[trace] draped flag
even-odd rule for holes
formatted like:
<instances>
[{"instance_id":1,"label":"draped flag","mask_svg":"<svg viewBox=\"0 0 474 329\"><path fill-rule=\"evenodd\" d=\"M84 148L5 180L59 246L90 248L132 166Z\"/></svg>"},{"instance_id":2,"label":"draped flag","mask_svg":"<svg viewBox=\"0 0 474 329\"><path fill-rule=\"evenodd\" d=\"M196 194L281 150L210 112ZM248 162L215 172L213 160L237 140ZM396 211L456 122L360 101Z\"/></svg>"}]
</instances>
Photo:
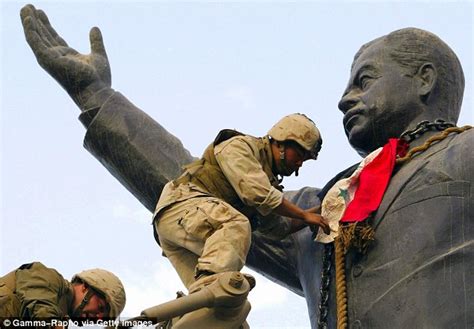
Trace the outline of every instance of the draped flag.
<instances>
[{"instance_id":1,"label":"draped flag","mask_svg":"<svg viewBox=\"0 0 474 329\"><path fill-rule=\"evenodd\" d=\"M327 236L320 228L315 240L324 243L332 242L338 236L339 222L351 223L364 221L378 208L380 204L391 177L395 164L396 156L405 156L408 145L403 139L390 139L388 143L382 147L374 151L362 160L358 167L350 177L340 180L329 190L324 199L322 205L322 215L329 223L332 232Z\"/></svg>"}]
</instances>

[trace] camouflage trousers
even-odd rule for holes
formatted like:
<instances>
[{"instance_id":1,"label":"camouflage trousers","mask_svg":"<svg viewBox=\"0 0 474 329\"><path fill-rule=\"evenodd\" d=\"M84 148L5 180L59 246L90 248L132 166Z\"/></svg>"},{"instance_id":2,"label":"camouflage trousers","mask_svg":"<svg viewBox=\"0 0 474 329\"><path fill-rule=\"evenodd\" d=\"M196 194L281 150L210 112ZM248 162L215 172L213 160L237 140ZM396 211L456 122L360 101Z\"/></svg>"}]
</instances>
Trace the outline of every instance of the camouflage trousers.
<instances>
[{"instance_id":1,"label":"camouflage trousers","mask_svg":"<svg viewBox=\"0 0 474 329\"><path fill-rule=\"evenodd\" d=\"M164 253L178 273L182 281L187 288L194 282L196 273L200 271L207 271L217 273L229 271L240 271L244 265L251 244L251 228L248 218L224 201L214 197L196 197L178 202L165 209L158 216L155 225L159 235L160 243Z\"/></svg>"}]
</instances>

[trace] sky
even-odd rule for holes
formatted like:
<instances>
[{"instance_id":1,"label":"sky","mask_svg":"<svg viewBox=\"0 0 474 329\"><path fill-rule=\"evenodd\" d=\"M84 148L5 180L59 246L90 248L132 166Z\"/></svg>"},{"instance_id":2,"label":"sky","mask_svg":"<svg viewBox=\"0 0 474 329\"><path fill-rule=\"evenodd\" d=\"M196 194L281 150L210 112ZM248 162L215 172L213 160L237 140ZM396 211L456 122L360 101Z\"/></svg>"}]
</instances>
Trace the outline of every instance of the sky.
<instances>
[{"instance_id":1,"label":"sky","mask_svg":"<svg viewBox=\"0 0 474 329\"><path fill-rule=\"evenodd\" d=\"M101 28L112 71L112 86L177 136L194 156L199 156L221 128L232 128L260 137L282 116L296 112L306 113L315 121L321 131L324 143L318 160L304 165L298 178L285 179L284 184L287 190L308 186L322 187L335 173L360 160L345 138L337 105L347 82L353 56L362 44L397 29L410 26L426 29L436 34L451 46L462 63L466 80L465 95L459 125L473 124L473 1L360 2L328 1L185 1L81 1L71 2L59 1L33 2L35 6L44 10L57 31L73 48L83 53L89 53L88 31L93 25ZM61 87L39 67L24 37L18 13L26 1L0 1L1 18L0 87L0 276L24 263L38 260L62 273L68 279L83 269L101 267L116 273L125 284L128 300L123 316L133 316L148 307L173 299L176 291L185 289L152 237L151 214L81 146L85 129L78 120L79 110ZM250 294L252 309L248 320L251 328L310 328L304 299L257 275L257 286Z\"/></svg>"}]
</instances>

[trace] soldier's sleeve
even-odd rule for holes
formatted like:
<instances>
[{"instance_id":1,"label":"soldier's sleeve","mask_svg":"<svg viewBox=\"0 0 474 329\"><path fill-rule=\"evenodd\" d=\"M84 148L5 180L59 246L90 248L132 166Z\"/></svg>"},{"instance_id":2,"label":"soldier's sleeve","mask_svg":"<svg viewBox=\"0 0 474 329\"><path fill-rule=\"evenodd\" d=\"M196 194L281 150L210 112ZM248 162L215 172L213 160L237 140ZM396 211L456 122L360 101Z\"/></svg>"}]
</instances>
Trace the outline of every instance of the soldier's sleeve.
<instances>
[{"instance_id":1,"label":"soldier's sleeve","mask_svg":"<svg viewBox=\"0 0 474 329\"><path fill-rule=\"evenodd\" d=\"M36 319L61 318L67 315L61 309L59 305L59 300L65 292L64 278L56 271L46 267L40 263L34 263L27 268L17 270L16 275L17 280L16 289L16 293L21 302L20 311L21 318Z\"/></svg>"},{"instance_id":2,"label":"soldier's sleeve","mask_svg":"<svg viewBox=\"0 0 474 329\"><path fill-rule=\"evenodd\" d=\"M283 197L283 193L272 186L258 159L258 151L250 145L244 138L237 137L218 145L215 149L216 159L224 174L242 201L247 205L255 208L261 215L265 216L281 204Z\"/></svg>"}]
</instances>

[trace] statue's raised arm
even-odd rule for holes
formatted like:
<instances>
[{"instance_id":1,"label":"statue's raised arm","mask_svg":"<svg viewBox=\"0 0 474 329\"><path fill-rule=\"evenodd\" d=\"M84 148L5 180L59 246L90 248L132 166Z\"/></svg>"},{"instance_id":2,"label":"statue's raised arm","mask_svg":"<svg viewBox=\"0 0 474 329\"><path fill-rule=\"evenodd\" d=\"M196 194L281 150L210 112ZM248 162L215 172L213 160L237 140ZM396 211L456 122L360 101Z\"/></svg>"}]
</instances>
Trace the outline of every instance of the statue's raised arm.
<instances>
[{"instance_id":1,"label":"statue's raised arm","mask_svg":"<svg viewBox=\"0 0 474 329\"><path fill-rule=\"evenodd\" d=\"M26 39L36 57L39 65L55 79L67 92L77 105L83 111L91 107L103 105L92 102L91 97L95 95L100 91L104 91L111 88L111 74L110 67L100 30L96 27L93 27L90 32L90 39L91 53L87 55L81 54L67 44L58 34L50 23L45 13L41 10L36 9L33 5L27 5L21 9L21 17Z\"/></svg>"},{"instance_id":2,"label":"statue's raised arm","mask_svg":"<svg viewBox=\"0 0 474 329\"><path fill-rule=\"evenodd\" d=\"M62 86L81 110L80 120L87 129L84 145L109 171L152 212L162 188L168 181L178 175L182 166L193 159L178 139L169 133L160 125L132 104L122 95L111 88L111 71L101 33L97 27L93 27L90 32L91 53L87 55L80 54L63 40L52 26L44 12L31 5L23 7L20 14L26 38L40 66Z\"/></svg>"},{"instance_id":3,"label":"statue's raised arm","mask_svg":"<svg viewBox=\"0 0 474 329\"><path fill-rule=\"evenodd\" d=\"M53 28L44 12L30 4L21 9L21 18L26 38L41 67L63 87L81 110L79 118L87 130L84 142L85 148L99 160L115 178L133 194L150 212L154 211L158 199L165 184L179 175L184 165L190 163L194 158L183 146L180 140L171 134L152 118L132 104L129 100L120 93L111 88L111 72L101 33L97 27L92 28L90 32L91 53L87 55L80 54L66 43ZM293 264L289 261L295 257L287 255L296 251L291 248L283 247L283 243L267 239L262 235L253 234L252 245L247 261L249 266L302 295L302 289ZM305 209L315 205L316 198L307 198L309 194L314 195L314 189L305 189L306 193L296 193L294 200L302 200L300 203Z\"/></svg>"}]
</instances>

